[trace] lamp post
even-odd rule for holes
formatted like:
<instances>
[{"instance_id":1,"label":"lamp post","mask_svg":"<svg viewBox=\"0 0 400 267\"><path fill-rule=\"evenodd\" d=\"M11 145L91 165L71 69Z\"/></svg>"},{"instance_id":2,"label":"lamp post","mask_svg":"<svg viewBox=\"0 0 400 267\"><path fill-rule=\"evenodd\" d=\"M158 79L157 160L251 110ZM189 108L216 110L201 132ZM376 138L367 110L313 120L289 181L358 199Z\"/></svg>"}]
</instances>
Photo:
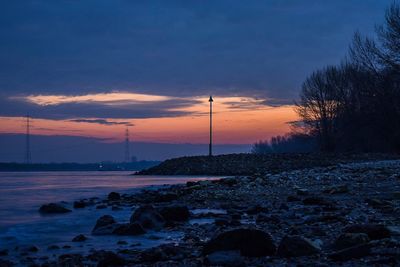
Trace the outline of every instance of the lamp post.
<instances>
[{"instance_id":1,"label":"lamp post","mask_svg":"<svg viewBox=\"0 0 400 267\"><path fill-rule=\"evenodd\" d=\"M211 95L210 96L209 100L210 104L210 134L209 138L210 136L209 147L209 155L211 158L212 154L212 107L213 99Z\"/></svg>"}]
</instances>

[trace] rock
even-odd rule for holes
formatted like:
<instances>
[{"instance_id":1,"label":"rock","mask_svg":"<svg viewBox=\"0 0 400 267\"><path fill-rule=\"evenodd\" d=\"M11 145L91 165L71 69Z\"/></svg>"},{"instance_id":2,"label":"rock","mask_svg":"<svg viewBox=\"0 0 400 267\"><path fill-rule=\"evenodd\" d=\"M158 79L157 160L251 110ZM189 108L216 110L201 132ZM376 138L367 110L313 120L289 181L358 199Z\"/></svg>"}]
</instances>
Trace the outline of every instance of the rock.
<instances>
[{"instance_id":1,"label":"rock","mask_svg":"<svg viewBox=\"0 0 400 267\"><path fill-rule=\"evenodd\" d=\"M53 203L48 203L50 204L45 204L40 207L39 212L47 214L51 214L66 213L71 212L71 210L66 208L63 206L59 204Z\"/></svg>"},{"instance_id":2,"label":"rock","mask_svg":"<svg viewBox=\"0 0 400 267\"><path fill-rule=\"evenodd\" d=\"M348 193L349 191L348 185L339 185L341 186L337 186L329 188L324 190L323 192L329 194L339 194Z\"/></svg>"},{"instance_id":3,"label":"rock","mask_svg":"<svg viewBox=\"0 0 400 267\"><path fill-rule=\"evenodd\" d=\"M105 204L99 204L101 205L97 205L96 208L97 209L103 209L107 208L107 205Z\"/></svg>"},{"instance_id":4,"label":"rock","mask_svg":"<svg viewBox=\"0 0 400 267\"><path fill-rule=\"evenodd\" d=\"M101 258L98 262L97 267L101 267L118 266L125 266L126 264L126 260L120 256L112 252L108 251L107 251L105 252L104 252Z\"/></svg>"},{"instance_id":5,"label":"rock","mask_svg":"<svg viewBox=\"0 0 400 267\"><path fill-rule=\"evenodd\" d=\"M84 201L74 201L73 207L76 209L83 208L85 208L86 204Z\"/></svg>"},{"instance_id":6,"label":"rock","mask_svg":"<svg viewBox=\"0 0 400 267\"><path fill-rule=\"evenodd\" d=\"M262 212L267 212L270 210L266 207L264 207L260 205L256 205L256 206L251 207L247 209L246 213L250 215L254 215Z\"/></svg>"},{"instance_id":7,"label":"rock","mask_svg":"<svg viewBox=\"0 0 400 267\"><path fill-rule=\"evenodd\" d=\"M116 243L119 245L126 245L129 243L127 241L121 240Z\"/></svg>"},{"instance_id":8,"label":"rock","mask_svg":"<svg viewBox=\"0 0 400 267\"><path fill-rule=\"evenodd\" d=\"M237 184L238 182L238 180L234 178L222 178L224 179L215 180L215 183L222 184L220 185L232 186Z\"/></svg>"},{"instance_id":9,"label":"rock","mask_svg":"<svg viewBox=\"0 0 400 267\"><path fill-rule=\"evenodd\" d=\"M389 207L393 204L389 201L383 200L373 198L373 199L368 198L364 200L368 205L374 208L380 208Z\"/></svg>"},{"instance_id":10,"label":"rock","mask_svg":"<svg viewBox=\"0 0 400 267\"><path fill-rule=\"evenodd\" d=\"M285 203L282 203L279 207L280 210L289 210L289 206Z\"/></svg>"},{"instance_id":11,"label":"rock","mask_svg":"<svg viewBox=\"0 0 400 267\"><path fill-rule=\"evenodd\" d=\"M76 236L72 239L72 242L82 242L88 239L87 238L85 235L81 234L80 234Z\"/></svg>"},{"instance_id":12,"label":"rock","mask_svg":"<svg viewBox=\"0 0 400 267\"><path fill-rule=\"evenodd\" d=\"M172 260L175 261L180 261L189 257L193 252L193 250L187 247L179 246L172 244L166 244L151 248L145 250L140 253L140 260L143 262L149 262L153 263L155 262ZM158 264L156 265L150 265L153 266L169 266L169 264ZM180 264L180 266L185 266L185 264Z\"/></svg>"},{"instance_id":13,"label":"rock","mask_svg":"<svg viewBox=\"0 0 400 267\"><path fill-rule=\"evenodd\" d=\"M300 196L305 196L309 194L309 191L306 189L299 188L296 190L296 194Z\"/></svg>"},{"instance_id":14,"label":"rock","mask_svg":"<svg viewBox=\"0 0 400 267\"><path fill-rule=\"evenodd\" d=\"M387 226L387 227L391 234L391 236L400 236L400 226Z\"/></svg>"},{"instance_id":15,"label":"rock","mask_svg":"<svg viewBox=\"0 0 400 267\"><path fill-rule=\"evenodd\" d=\"M159 211L159 212L166 221L185 221L189 219L190 215L189 209L185 206L166 206L168 207L161 208Z\"/></svg>"},{"instance_id":16,"label":"rock","mask_svg":"<svg viewBox=\"0 0 400 267\"><path fill-rule=\"evenodd\" d=\"M349 261L347 260L362 258L370 255L371 253L371 249L369 244L362 244L364 245L355 246L338 251L329 255L329 259L330 258L335 261Z\"/></svg>"},{"instance_id":17,"label":"rock","mask_svg":"<svg viewBox=\"0 0 400 267\"><path fill-rule=\"evenodd\" d=\"M92 231L92 234L98 235L111 234L115 228L116 221L115 220L111 215L104 215L98 219L95 226Z\"/></svg>"},{"instance_id":18,"label":"rock","mask_svg":"<svg viewBox=\"0 0 400 267\"><path fill-rule=\"evenodd\" d=\"M83 266L82 260L83 262L83 256L79 254L63 254L58 257L58 262L57 266Z\"/></svg>"},{"instance_id":19,"label":"rock","mask_svg":"<svg viewBox=\"0 0 400 267\"><path fill-rule=\"evenodd\" d=\"M400 200L400 191L397 191L392 193L392 198L396 200Z\"/></svg>"},{"instance_id":20,"label":"rock","mask_svg":"<svg viewBox=\"0 0 400 267\"><path fill-rule=\"evenodd\" d=\"M259 213L256 218L256 222L257 224L264 223L270 223L277 224L281 223L281 221L278 216L274 215L269 216L263 213Z\"/></svg>"},{"instance_id":21,"label":"rock","mask_svg":"<svg viewBox=\"0 0 400 267\"><path fill-rule=\"evenodd\" d=\"M391 232L385 225L375 224L358 224L354 225L350 225L344 228L343 232L348 233L366 233L371 240L376 240L385 238L389 238L391 236Z\"/></svg>"},{"instance_id":22,"label":"rock","mask_svg":"<svg viewBox=\"0 0 400 267\"><path fill-rule=\"evenodd\" d=\"M306 205L316 205L325 206L329 206L333 204L333 202L321 197L315 196L313 197L308 197L303 200L303 204Z\"/></svg>"},{"instance_id":23,"label":"rock","mask_svg":"<svg viewBox=\"0 0 400 267\"><path fill-rule=\"evenodd\" d=\"M162 261L166 257L161 248L155 247L156 248L152 248L142 251L140 255L140 261L143 262L155 262Z\"/></svg>"},{"instance_id":24,"label":"rock","mask_svg":"<svg viewBox=\"0 0 400 267\"><path fill-rule=\"evenodd\" d=\"M119 193L115 192L111 192L110 194L109 192L108 199L108 200L112 201L116 201L121 199L121 197Z\"/></svg>"},{"instance_id":25,"label":"rock","mask_svg":"<svg viewBox=\"0 0 400 267\"><path fill-rule=\"evenodd\" d=\"M23 245L25 246L21 246L17 247L17 250L22 253L37 252L39 251L39 248L37 246L31 245Z\"/></svg>"},{"instance_id":26,"label":"rock","mask_svg":"<svg viewBox=\"0 0 400 267\"><path fill-rule=\"evenodd\" d=\"M54 250L59 249L61 248L57 245L50 245L50 247L49 245L47 249L50 250Z\"/></svg>"},{"instance_id":27,"label":"rock","mask_svg":"<svg viewBox=\"0 0 400 267\"><path fill-rule=\"evenodd\" d=\"M228 217L221 217L223 218L219 218L215 219L214 224L217 226L226 226L230 224L230 221Z\"/></svg>"},{"instance_id":28,"label":"rock","mask_svg":"<svg viewBox=\"0 0 400 267\"><path fill-rule=\"evenodd\" d=\"M186 186L189 187L196 186L197 184L197 182L192 181L188 181L187 183L186 181Z\"/></svg>"},{"instance_id":29,"label":"rock","mask_svg":"<svg viewBox=\"0 0 400 267\"><path fill-rule=\"evenodd\" d=\"M155 198L155 202L169 202L175 200L179 199L178 198L178 195L174 193L164 193L160 194L157 194Z\"/></svg>"},{"instance_id":30,"label":"rock","mask_svg":"<svg viewBox=\"0 0 400 267\"><path fill-rule=\"evenodd\" d=\"M242 266L244 265L244 261L239 251L238 251L232 250L234 251L217 251L210 254L206 256L205 261L205 265L220 266Z\"/></svg>"},{"instance_id":31,"label":"rock","mask_svg":"<svg viewBox=\"0 0 400 267\"><path fill-rule=\"evenodd\" d=\"M287 195L287 202L296 202L302 200L298 197L293 195L289 195L288 197Z\"/></svg>"},{"instance_id":32,"label":"rock","mask_svg":"<svg viewBox=\"0 0 400 267\"><path fill-rule=\"evenodd\" d=\"M1 249L0 252L0 256L7 256L8 254L8 250L6 249Z\"/></svg>"},{"instance_id":33,"label":"rock","mask_svg":"<svg viewBox=\"0 0 400 267\"><path fill-rule=\"evenodd\" d=\"M239 250L242 256L255 257L259 257L263 256L274 255L276 250L276 247L274 243L270 234L266 232L260 230L252 229L234 229L236 230L231 230L218 235L205 244L203 251L203 253L207 255L217 251L234 250Z\"/></svg>"},{"instance_id":34,"label":"rock","mask_svg":"<svg viewBox=\"0 0 400 267\"><path fill-rule=\"evenodd\" d=\"M365 244L369 242L369 238L367 234L363 233L343 233L336 239L333 245L334 249L336 250L340 250L359 245Z\"/></svg>"},{"instance_id":35,"label":"rock","mask_svg":"<svg viewBox=\"0 0 400 267\"><path fill-rule=\"evenodd\" d=\"M16 266L16 264L10 261L6 260L0 259L0 266L3 267L9 267Z\"/></svg>"},{"instance_id":36,"label":"rock","mask_svg":"<svg viewBox=\"0 0 400 267\"><path fill-rule=\"evenodd\" d=\"M127 224L123 224L118 226L114 229L112 233L114 234L121 235L140 235L145 233L145 231L142 226L138 223L131 223Z\"/></svg>"},{"instance_id":37,"label":"rock","mask_svg":"<svg viewBox=\"0 0 400 267\"><path fill-rule=\"evenodd\" d=\"M311 241L309 239L298 236L285 236L282 240L278 247L277 254L282 257L294 257L307 256L315 254L318 254L320 251L320 247L315 244Z\"/></svg>"},{"instance_id":38,"label":"rock","mask_svg":"<svg viewBox=\"0 0 400 267\"><path fill-rule=\"evenodd\" d=\"M151 229L158 230L160 229L164 226L165 222L164 218L162 217L152 205L145 205L138 208L137 208L131 217L130 220L131 223L139 223L146 229Z\"/></svg>"}]
</instances>

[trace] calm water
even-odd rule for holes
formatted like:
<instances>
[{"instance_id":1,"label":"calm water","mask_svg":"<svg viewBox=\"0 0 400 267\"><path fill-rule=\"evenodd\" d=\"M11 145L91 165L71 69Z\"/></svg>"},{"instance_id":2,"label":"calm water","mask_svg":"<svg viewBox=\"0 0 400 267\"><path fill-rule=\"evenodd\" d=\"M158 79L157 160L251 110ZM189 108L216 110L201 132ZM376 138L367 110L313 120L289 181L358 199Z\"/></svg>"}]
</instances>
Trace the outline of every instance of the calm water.
<instances>
[{"instance_id":1,"label":"calm water","mask_svg":"<svg viewBox=\"0 0 400 267\"><path fill-rule=\"evenodd\" d=\"M97 219L103 214L111 214L120 222L127 222L132 212L132 208L126 208L120 211L113 211L109 208L98 210L93 207L75 210L67 214L43 216L38 213L38 209L43 203L66 201L66 206L71 207L74 200L91 197L105 197L110 191L116 191L121 193L137 191L144 187L156 187L167 184L176 184L199 180L216 179L215 177L155 176L130 176L131 172L32 172L26 173L6 172L0 173L0 243L0 247L13 247L18 245L33 244L39 246L42 250L53 244L64 245L71 245L71 238L80 233L91 236L85 244L87 250L91 247L102 248L109 246L115 246L115 237L92 237L90 233ZM179 233L158 232L159 239L158 243L179 238ZM124 240L149 245L156 238L151 238L144 242L145 236L140 237L131 237Z\"/></svg>"}]
</instances>

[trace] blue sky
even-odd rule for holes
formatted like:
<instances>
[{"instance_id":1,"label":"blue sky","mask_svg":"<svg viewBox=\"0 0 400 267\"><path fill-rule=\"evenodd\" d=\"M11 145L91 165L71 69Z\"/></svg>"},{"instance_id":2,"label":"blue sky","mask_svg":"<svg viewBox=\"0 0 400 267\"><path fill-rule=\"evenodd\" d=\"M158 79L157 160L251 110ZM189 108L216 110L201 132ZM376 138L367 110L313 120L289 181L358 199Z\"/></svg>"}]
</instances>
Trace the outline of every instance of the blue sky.
<instances>
[{"instance_id":1,"label":"blue sky","mask_svg":"<svg viewBox=\"0 0 400 267\"><path fill-rule=\"evenodd\" d=\"M215 107L223 110L214 117L220 120L216 127L216 140L222 145L230 135L229 131L235 131L235 138L226 142L247 144L287 131L287 123L295 119L292 111L287 108L297 98L302 82L312 71L330 64L337 64L345 57L354 32L358 31L366 35L373 35L375 26L383 22L385 9L394 1L390 0L270 0L258 1L228 0L170 1L96 0L16 0L10 1L0 0L0 134L20 134L24 132L22 116L28 113L36 120L31 132L38 135L67 135L121 139L126 126L132 126L137 135L132 138L137 141L155 142L160 140L202 143L207 142L207 100L210 93L215 96ZM43 98L52 104L43 104ZM130 96L126 100L120 96ZM164 128L153 127L159 124Z\"/></svg>"}]
</instances>

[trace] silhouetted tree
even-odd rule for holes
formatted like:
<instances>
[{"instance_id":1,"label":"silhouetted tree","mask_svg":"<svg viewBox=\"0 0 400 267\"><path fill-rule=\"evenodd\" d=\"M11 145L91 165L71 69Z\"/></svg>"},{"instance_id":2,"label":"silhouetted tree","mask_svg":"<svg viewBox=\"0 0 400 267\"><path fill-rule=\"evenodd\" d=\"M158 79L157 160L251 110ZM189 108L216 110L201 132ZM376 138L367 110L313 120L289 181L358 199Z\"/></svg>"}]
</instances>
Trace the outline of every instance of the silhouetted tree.
<instances>
[{"instance_id":1,"label":"silhouetted tree","mask_svg":"<svg viewBox=\"0 0 400 267\"><path fill-rule=\"evenodd\" d=\"M400 7L396 4L392 4L386 13L385 23L377 28L377 38L364 37L356 32L349 53L350 57L341 66L332 66L316 71L309 76L303 84L296 110L302 120L305 131L308 135L317 137L321 151L400 151Z\"/></svg>"}]
</instances>

